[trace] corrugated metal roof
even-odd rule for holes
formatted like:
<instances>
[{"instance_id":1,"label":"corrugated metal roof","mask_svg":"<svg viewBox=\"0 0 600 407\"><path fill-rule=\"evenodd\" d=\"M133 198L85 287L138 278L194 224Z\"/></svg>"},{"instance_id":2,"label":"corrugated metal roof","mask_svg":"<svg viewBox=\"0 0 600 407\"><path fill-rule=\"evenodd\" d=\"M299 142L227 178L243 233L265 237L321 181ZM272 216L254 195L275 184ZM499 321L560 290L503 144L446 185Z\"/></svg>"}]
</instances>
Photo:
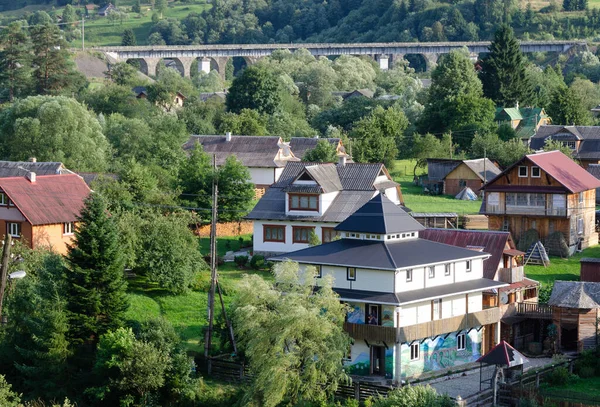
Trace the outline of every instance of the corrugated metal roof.
<instances>
[{"instance_id":1,"label":"corrugated metal roof","mask_svg":"<svg viewBox=\"0 0 600 407\"><path fill-rule=\"evenodd\" d=\"M40 175L73 174L70 170L64 168L62 162L33 162L25 161L27 162L15 161L0 161L0 178L25 176L29 172L34 172L38 175Z\"/></svg>"},{"instance_id":2,"label":"corrugated metal roof","mask_svg":"<svg viewBox=\"0 0 600 407\"><path fill-rule=\"evenodd\" d=\"M495 121L496 120L500 120L501 118L501 113L506 113L504 114L508 115L511 120L522 120L523 116L518 108L497 108L496 117Z\"/></svg>"},{"instance_id":3,"label":"corrugated metal roof","mask_svg":"<svg viewBox=\"0 0 600 407\"><path fill-rule=\"evenodd\" d=\"M502 260L504 250L507 244L514 249L515 245L509 232L495 231L485 231L430 228L419 233L420 238L459 247L475 246L484 247L484 252L488 253L492 256L483 262L484 270L483 277L490 279L495 279L496 274Z\"/></svg>"},{"instance_id":4,"label":"corrugated metal roof","mask_svg":"<svg viewBox=\"0 0 600 407\"><path fill-rule=\"evenodd\" d=\"M342 190L342 185L338 173L337 169L337 165L329 163L324 163L320 165L313 165L305 167L305 171L322 187L323 192L328 193Z\"/></svg>"},{"instance_id":5,"label":"corrugated metal roof","mask_svg":"<svg viewBox=\"0 0 600 407\"><path fill-rule=\"evenodd\" d=\"M277 256L272 259L281 260L289 259L301 263L342 266L384 270L394 270L418 266L478 258L487 258L488 254L418 238L389 242L343 238L339 240L332 242Z\"/></svg>"},{"instance_id":6,"label":"corrugated metal roof","mask_svg":"<svg viewBox=\"0 0 600 407\"><path fill-rule=\"evenodd\" d=\"M482 159L465 160L463 161L465 165L469 167L481 180L490 180L494 178L502 172L490 159L486 158L480 158Z\"/></svg>"},{"instance_id":7,"label":"corrugated metal roof","mask_svg":"<svg viewBox=\"0 0 600 407\"><path fill-rule=\"evenodd\" d=\"M67 174L63 175L56 175L36 176L36 181L32 183L24 177L0 178L0 187L25 217L33 225L41 225L74 222L84 205L84 200L88 197L90 190L82 178L75 174Z\"/></svg>"},{"instance_id":8,"label":"corrugated metal roof","mask_svg":"<svg viewBox=\"0 0 600 407\"><path fill-rule=\"evenodd\" d=\"M425 229L423 225L416 220L399 206L396 205L382 194L378 194L342 222L335 229L341 231L365 233L388 234L419 231Z\"/></svg>"},{"instance_id":9,"label":"corrugated metal roof","mask_svg":"<svg viewBox=\"0 0 600 407\"><path fill-rule=\"evenodd\" d=\"M600 282L566 281L555 281L551 296L548 303L550 305L567 308L590 309L595 309L600 308Z\"/></svg>"},{"instance_id":10,"label":"corrugated metal roof","mask_svg":"<svg viewBox=\"0 0 600 407\"><path fill-rule=\"evenodd\" d=\"M333 147L337 147L340 141L340 138L320 138L298 137L292 137L290 140L290 147L294 155L299 158L303 159L306 153L310 150L315 148L319 140L325 140L329 142Z\"/></svg>"},{"instance_id":11,"label":"corrugated metal roof","mask_svg":"<svg viewBox=\"0 0 600 407\"><path fill-rule=\"evenodd\" d=\"M509 285L505 287L500 288L498 292L505 292L509 293L512 292L519 291L525 288L532 288L537 287L540 285L537 281L526 278L522 279L524 280L518 282L512 283Z\"/></svg>"}]
</instances>

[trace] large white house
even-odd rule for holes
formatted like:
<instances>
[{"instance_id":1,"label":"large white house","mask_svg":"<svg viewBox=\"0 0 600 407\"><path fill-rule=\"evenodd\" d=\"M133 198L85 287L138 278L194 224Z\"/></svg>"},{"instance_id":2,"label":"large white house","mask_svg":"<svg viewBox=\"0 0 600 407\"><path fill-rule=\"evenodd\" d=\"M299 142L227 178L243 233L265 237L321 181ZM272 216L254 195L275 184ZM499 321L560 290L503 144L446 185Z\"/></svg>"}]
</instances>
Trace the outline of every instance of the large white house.
<instances>
[{"instance_id":1,"label":"large white house","mask_svg":"<svg viewBox=\"0 0 600 407\"><path fill-rule=\"evenodd\" d=\"M254 222L253 253L272 255L284 253L308 247L310 232L314 231L321 242L329 242L337 237L338 233L334 228L341 222L381 191L396 205L403 204L400 186L394 182L383 164L347 163L343 156L338 164L324 163L287 162L279 181L271 186L246 218Z\"/></svg>"},{"instance_id":2,"label":"large white house","mask_svg":"<svg viewBox=\"0 0 600 407\"><path fill-rule=\"evenodd\" d=\"M350 308L344 328L354 340L346 362L348 373L359 376L376 375L396 382L428 372L473 362L499 342L499 307L484 307L483 293L509 285L483 277L484 262L490 255L481 251L448 245L419 238L419 232L425 228L383 194L378 194L334 229L342 234L340 240L273 257L274 261L292 260L299 263L303 273L310 265L317 269L316 285L324 276L332 275L334 290Z\"/></svg>"}]
</instances>

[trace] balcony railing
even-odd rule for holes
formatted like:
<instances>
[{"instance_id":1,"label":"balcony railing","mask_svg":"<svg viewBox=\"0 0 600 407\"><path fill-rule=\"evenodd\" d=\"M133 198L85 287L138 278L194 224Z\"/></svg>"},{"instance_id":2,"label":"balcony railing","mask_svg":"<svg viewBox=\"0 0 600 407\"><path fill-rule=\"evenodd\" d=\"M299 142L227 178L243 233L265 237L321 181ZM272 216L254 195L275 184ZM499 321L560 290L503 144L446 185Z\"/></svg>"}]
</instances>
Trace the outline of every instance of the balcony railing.
<instances>
[{"instance_id":1,"label":"balcony railing","mask_svg":"<svg viewBox=\"0 0 600 407\"><path fill-rule=\"evenodd\" d=\"M511 268L499 268L499 277L500 281L511 284L513 283L522 281L524 277L524 271L523 266L514 266Z\"/></svg>"},{"instance_id":2,"label":"balcony railing","mask_svg":"<svg viewBox=\"0 0 600 407\"><path fill-rule=\"evenodd\" d=\"M547 304L531 303L525 302L517 303L517 310L516 315L523 316L534 319L552 319L552 307Z\"/></svg>"},{"instance_id":3,"label":"balcony railing","mask_svg":"<svg viewBox=\"0 0 600 407\"><path fill-rule=\"evenodd\" d=\"M498 322L500 317L499 308L495 307L464 315L448 318L397 328L379 326L364 324L344 323L344 329L350 336L356 340L362 340L392 343L410 342L419 339L427 337L431 337L447 333Z\"/></svg>"},{"instance_id":4,"label":"balcony railing","mask_svg":"<svg viewBox=\"0 0 600 407\"><path fill-rule=\"evenodd\" d=\"M506 209L500 205L493 205L487 204L485 209L487 214L505 214L526 215L549 216L560 216L562 217L567 216L567 212L566 208L550 208L535 206L526 206L506 205Z\"/></svg>"}]
</instances>

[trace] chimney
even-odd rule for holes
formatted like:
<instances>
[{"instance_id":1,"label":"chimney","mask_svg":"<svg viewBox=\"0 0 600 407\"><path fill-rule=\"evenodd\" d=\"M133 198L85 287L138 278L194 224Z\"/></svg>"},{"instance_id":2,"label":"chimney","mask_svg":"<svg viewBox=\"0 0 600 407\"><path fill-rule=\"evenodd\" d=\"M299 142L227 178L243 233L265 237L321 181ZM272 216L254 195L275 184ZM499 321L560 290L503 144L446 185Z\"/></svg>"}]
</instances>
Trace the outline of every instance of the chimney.
<instances>
[{"instance_id":1,"label":"chimney","mask_svg":"<svg viewBox=\"0 0 600 407\"><path fill-rule=\"evenodd\" d=\"M30 162L34 163L38 162L37 161L36 157L30 157L29 160Z\"/></svg>"},{"instance_id":2,"label":"chimney","mask_svg":"<svg viewBox=\"0 0 600 407\"><path fill-rule=\"evenodd\" d=\"M232 132L226 132L226 141L229 142L231 141L232 134L230 133Z\"/></svg>"},{"instance_id":3,"label":"chimney","mask_svg":"<svg viewBox=\"0 0 600 407\"><path fill-rule=\"evenodd\" d=\"M339 158L338 165L342 167L344 167L346 164L347 157L344 153L343 155L340 155Z\"/></svg>"},{"instance_id":4,"label":"chimney","mask_svg":"<svg viewBox=\"0 0 600 407\"><path fill-rule=\"evenodd\" d=\"M36 173L34 172L28 172L27 176L26 177L31 183L35 183L36 181Z\"/></svg>"},{"instance_id":5,"label":"chimney","mask_svg":"<svg viewBox=\"0 0 600 407\"><path fill-rule=\"evenodd\" d=\"M516 105L515 107L517 108L515 109L519 109L519 103L517 100Z\"/></svg>"}]
</instances>

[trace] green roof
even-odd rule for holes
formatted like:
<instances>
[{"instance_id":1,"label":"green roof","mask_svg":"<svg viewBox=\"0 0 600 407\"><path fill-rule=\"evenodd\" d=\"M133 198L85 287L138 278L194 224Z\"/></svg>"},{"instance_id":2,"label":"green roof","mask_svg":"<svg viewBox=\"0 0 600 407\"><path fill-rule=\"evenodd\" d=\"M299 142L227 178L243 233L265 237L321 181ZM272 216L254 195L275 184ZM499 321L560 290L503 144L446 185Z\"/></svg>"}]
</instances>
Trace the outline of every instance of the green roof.
<instances>
[{"instance_id":1,"label":"green roof","mask_svg":"<svg viewBox=\"0 0 600 407\"><path fill-rule=\"evenodd\" d=\"M501 116L507 115L510 119L511 120L522 120L523 118L518 108L497 108L496 111L496 119L497 121L501 121L505 118Z\"/></svg>"}]
</instances>

